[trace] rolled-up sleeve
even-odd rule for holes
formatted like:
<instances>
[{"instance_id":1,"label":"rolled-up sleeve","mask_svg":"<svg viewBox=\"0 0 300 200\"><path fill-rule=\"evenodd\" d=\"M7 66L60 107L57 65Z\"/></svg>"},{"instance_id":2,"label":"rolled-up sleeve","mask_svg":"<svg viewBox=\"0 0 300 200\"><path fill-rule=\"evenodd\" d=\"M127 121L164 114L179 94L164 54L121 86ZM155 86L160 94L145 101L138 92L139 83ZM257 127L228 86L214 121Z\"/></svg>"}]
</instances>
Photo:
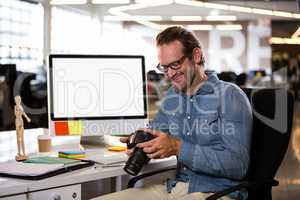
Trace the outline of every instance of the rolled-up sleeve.
<instances>
[{"instance_id":1,"label":"rolled-up sleeve","mask_svg":"<svg viewBox=\"0 0 300 200\"><path fill-rule=\"evenodd\" d=\"M231 85L227 85L221 97L221 107L219 113L220 126L219 133L221 139L219 143L217 144L206 145L202 146L196 142L192 143L182 140L181 150L178 158L180 162L184 163L187 167L193 171L210 175L224 177L239 180L243 178L247 173L249 162L251 137L252 119L252 113L250 104L245 94L238 87Z\"/></svg>"}]
</instances>

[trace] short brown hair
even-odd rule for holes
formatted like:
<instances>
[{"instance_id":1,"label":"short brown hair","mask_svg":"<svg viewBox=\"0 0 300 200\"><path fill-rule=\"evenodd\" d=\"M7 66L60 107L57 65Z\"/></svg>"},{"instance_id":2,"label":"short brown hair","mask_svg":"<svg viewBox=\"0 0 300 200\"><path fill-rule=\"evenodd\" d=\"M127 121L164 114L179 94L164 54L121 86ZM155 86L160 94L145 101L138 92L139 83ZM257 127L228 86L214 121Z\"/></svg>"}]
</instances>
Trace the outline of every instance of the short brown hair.
<instances>
[{"instance_id":1,"label":"short brown hair","mask_svg":"<svg viewBox=\"0 0 300 200\"><path fill-rule=\"evenodd\" d=\"M156 38L156 46L160 46L164 44L168 44L172 42L177 40L180 41L183 46L183 54L189 58L191 60L194 48L201 48L200 44L198 40L194 35L193 33L180 26L173 26L168 28L167 28L158 34ZM204 58L202 54L201 62L197 64L204 65Z\"/></svg>"}]
</instances>

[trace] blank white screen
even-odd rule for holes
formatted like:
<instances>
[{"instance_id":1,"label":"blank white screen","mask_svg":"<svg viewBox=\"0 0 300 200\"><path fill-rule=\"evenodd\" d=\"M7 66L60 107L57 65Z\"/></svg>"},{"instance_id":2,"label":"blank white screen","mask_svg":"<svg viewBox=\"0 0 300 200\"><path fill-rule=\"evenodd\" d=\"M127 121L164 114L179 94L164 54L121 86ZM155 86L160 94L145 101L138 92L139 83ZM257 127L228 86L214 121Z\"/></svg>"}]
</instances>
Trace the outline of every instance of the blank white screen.
<instances>
[{"instance_id":1,"label":"blank white screen","mask_svg":"<svg viewBox=\"0 0 300 200\"><path fill-rule=\"evenodd\" d=\"M52 57L52 88L53 112L54 118L95 117L144 116L143 74L141 58L58 58Z\"/></svg>"}]
</instances>

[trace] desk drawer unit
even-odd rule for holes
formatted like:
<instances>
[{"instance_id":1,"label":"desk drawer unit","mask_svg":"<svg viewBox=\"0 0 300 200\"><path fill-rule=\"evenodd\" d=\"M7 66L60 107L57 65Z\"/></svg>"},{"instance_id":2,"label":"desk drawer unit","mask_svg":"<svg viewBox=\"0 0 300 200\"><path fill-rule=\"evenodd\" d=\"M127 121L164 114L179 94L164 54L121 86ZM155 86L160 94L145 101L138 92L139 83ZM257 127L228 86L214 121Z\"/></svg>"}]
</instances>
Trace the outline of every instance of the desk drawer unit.
<instances>
[{"instance_id":1,"label":"desk drawer unit","mask_svg":"<svg viewBox=\"0 0 300 200\"><path fill-rule=\"evenodd\" d=\"M28 200L81 200L81 185L79 184L80 185L76 185L64 187L53 189L46 190L37 192L33 192L28 194Z\"/></svg>"}]
</instances>

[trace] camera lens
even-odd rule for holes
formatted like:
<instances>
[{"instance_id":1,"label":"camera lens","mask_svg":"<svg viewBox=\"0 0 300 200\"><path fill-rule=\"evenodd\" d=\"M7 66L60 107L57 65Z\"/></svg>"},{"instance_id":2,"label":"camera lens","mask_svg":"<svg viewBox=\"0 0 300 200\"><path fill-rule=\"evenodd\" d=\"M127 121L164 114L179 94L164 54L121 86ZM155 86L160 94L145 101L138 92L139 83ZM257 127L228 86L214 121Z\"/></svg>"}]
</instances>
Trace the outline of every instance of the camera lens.
<instances>
[{"instance_id":1,"label":"camera lens","mask_svg":"<svg viewBox=\"0 0 300 200\"><path fill-rule=\"evenodd\" d=\"M124 170L129 174L135 176L140 172L143 166L144 165L149 162L150 159L147 156L143 151L141 148L136 148L133 154L134 155L130 157L126 163Z\"/></svg>"},{"instance_id":2,"label":"camera lens","mask_svg":"<svg viewBox=\"0 0 300 200\"><path fill-rule=\"evenodd\" d=\"M143 150L142 148L135 147L135 149L132 155L127 161L125 166L124 169L128 174L136 176L141 170L144 165L148 163L150 159ZM131 142L127 145L133 148L136 144L148 141L154 138L152 134L146 133L143 131L136 131L132 137L131 135Z\"/></svg>"}]
</instances>

